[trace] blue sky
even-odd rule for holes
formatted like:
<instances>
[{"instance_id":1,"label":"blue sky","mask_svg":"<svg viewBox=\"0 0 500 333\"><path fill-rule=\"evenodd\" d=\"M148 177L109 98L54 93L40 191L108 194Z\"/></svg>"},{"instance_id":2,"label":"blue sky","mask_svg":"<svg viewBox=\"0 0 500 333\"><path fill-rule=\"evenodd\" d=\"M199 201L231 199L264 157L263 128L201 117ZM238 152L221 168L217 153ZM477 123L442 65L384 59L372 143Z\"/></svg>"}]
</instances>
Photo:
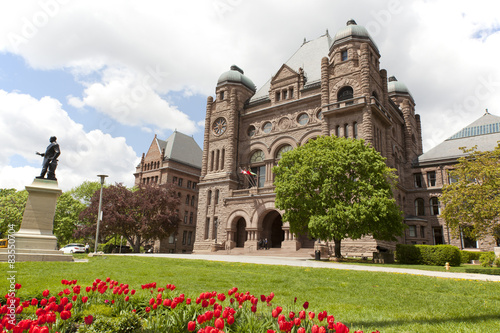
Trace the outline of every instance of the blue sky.
<instances>
[{"instance_id":1,"label":"blue sky","mask_svg":"<svg viewBox=\"0 0 500 333\"><path fill-rule=\"evenodd\" d=\"M25 188L40 171L41 159L33 152L45 150L50 136L57 135L62 152L57 172L60 187L65 191L87 180L97 180L97 174L109 174L108 182L122 182L129 186L133 185L133 173L142 153L146 152L155 134L164 140L176 129L193 137L202 148L206 98L214 93L218 77L236 63L258 87L264 84L300 46L304 39L315 39L328 31L332 36L352 18L366 27L377 44L381 54L381 66L408 86L417 104L416 109L422 119L424 151L433 147L482 115L487 107L492 114L500 115L500 70L497 59L500 49L500 23L495 1L454 1L452 6L446 1L284 1L205 0L176 2L155 0L143 1L122 1L29 0L23 1L1 1L0 6L0 138L4 143L0 149L0 188Z\"/></svg>"}]
</instances>

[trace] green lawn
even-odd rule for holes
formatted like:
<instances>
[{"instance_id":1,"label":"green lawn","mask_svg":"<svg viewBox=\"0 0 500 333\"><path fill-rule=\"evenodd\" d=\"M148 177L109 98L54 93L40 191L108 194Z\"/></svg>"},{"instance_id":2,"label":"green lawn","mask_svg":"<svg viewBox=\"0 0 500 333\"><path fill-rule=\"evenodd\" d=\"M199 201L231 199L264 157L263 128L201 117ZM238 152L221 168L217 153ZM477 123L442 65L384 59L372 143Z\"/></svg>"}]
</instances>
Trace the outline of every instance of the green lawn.
<instances>
[{"instance_id":1,"label":"green lawn","mask_svg":"<svg viewBox=\"0 0 500 333\"><path fill-rule=\"evenodd\" d=\"M168 283L175 284L179 293L185 293L187 297L196 297L200 292L209 291L227 292L231 287L238 287L240 291L248 291L257 296L272 292L276 294L272 304L282 306L287 310L300 310L299 305L306 301L310 303L309 311L326 311L351 328L351 332L361 328L366 333L377 329L381 332L500 332L500 283L449 279L390 273L363 272L359 271L217 262L133 256L105 256L90 258L88 263L29 262L16 264L17 282L23 285L18 295L23 299L39 296L44 289L62 290L61 279L77 279L80 285L87 286L96 278L110 278L130 285L139 290L141 284L156 282L161 286ZM6 293L8 286L6 279L0 279L0 292ZM9 271L6 263L0 263L0 270ZM297 297L297 307L292 309L294 297Z\"/></svg>"}]
</instances>

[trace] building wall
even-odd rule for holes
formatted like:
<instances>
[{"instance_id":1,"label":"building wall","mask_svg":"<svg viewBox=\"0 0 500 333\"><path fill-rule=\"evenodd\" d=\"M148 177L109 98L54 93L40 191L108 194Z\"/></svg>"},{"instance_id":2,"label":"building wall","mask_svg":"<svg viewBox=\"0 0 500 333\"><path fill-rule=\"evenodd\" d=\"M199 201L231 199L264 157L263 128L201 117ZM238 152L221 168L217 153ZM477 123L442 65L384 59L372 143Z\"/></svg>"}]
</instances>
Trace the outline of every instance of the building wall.
<instances>
[{"instance_id":1,"label":"building wall","mask_svg":"<svg viewBox=\"0 0 500 333\"><path fill-rule=\"evenodd\" d=\"M154 242L154 252L169 253L192 253L195 238L197 215L197 209L199 201L199 191L198 186L201 170L193 166L189 165L173 160L165 159L164 154L159 148L155 137L147 153L142 157L141 162L136 168L135 179L135 185L154 183L162 184L171 183L176 186L177 195L180 197L180 205L178 211L180 221L176 232L167 239L158 240Z\"/></svg>"}]
</instances>

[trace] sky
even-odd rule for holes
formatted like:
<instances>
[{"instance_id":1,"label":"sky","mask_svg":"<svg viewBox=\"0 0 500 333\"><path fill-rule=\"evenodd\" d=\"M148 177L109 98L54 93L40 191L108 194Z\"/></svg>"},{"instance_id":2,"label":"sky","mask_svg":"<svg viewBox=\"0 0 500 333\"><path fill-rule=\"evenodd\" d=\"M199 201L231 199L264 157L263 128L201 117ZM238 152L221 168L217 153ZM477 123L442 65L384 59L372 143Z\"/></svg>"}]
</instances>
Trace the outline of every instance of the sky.
<instances>
[{"instance_id":1,"label":"sky","mask_svg":"<svg viewBox=\"0 0 500 333\"><path fill-rule=\"evenodd\" d=\"M135 168L157 134L160 139L166 139L176 130L192 136L202 148L206 99L214 94L218 77L234 64L238 65L259 89L288 60L304 41L316 39L327 32L333 37L351 18L366 28L379 48L381 67L407 86L416 102L416 112L421 116L424 153L484 114L486 110L500 117L500 14L496 1L426 1L392 0L388 1L208 0L177 1L77 0L1 0L0 5L0 141L0 188L24 189L40 173L42 158L34 152L44 152L52 135L57 136L62 152L56 172L60 189L66 191L86 181L98 181L97 174L108 174L107 182L133 186Z\"/></svg>"}]
</instances>

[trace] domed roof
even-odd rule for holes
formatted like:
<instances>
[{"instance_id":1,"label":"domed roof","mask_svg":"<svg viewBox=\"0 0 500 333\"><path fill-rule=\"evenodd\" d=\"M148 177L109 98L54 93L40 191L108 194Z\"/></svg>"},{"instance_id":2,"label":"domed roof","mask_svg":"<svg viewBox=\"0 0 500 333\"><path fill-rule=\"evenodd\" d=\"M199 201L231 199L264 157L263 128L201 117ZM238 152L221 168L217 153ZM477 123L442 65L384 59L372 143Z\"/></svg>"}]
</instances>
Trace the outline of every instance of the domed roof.
<instances>
[{"instance_id":1,"label":"domed roof","mask_svg":"<svg viewBox=\"0 0 500 333\"><path fill-rule=\"evenodd\" d=\"M391 76L388 80L388 93L401 93L410 94L409 90L408 89L404 83L397 81L396 77L395 76Z\"/></svg>"},{"instance_id":2,"label":"domed roof","mask_svg":"<svg viewBox=\"0 0 500 333\"><path fill-rule=\"evenodd\" d=\"M335 34L334 40L334 44L338 44L340 42L345 39L354 38L369 39L373 44L377 48L376 44L374 42L368 32L366 28L357 24L354 19L352 19L347 22L346 27L342 29Z\"/></svg>"},{"instance_id":3,"label":"domed roof","mask_svg":"<svg viewBox=\"0 0 500 333\"><path fill-rule=\"evenodd\" d=\"M243 70L237 66L236 65L232 65L229 71L223 73L219 78L217 82L217 86L218 86L227 82L238 83L240 83L244 85L248 88L255 92L256 91L256 87L254 83L246 76L244 74Z\"/></svg>"}]
</instances>

